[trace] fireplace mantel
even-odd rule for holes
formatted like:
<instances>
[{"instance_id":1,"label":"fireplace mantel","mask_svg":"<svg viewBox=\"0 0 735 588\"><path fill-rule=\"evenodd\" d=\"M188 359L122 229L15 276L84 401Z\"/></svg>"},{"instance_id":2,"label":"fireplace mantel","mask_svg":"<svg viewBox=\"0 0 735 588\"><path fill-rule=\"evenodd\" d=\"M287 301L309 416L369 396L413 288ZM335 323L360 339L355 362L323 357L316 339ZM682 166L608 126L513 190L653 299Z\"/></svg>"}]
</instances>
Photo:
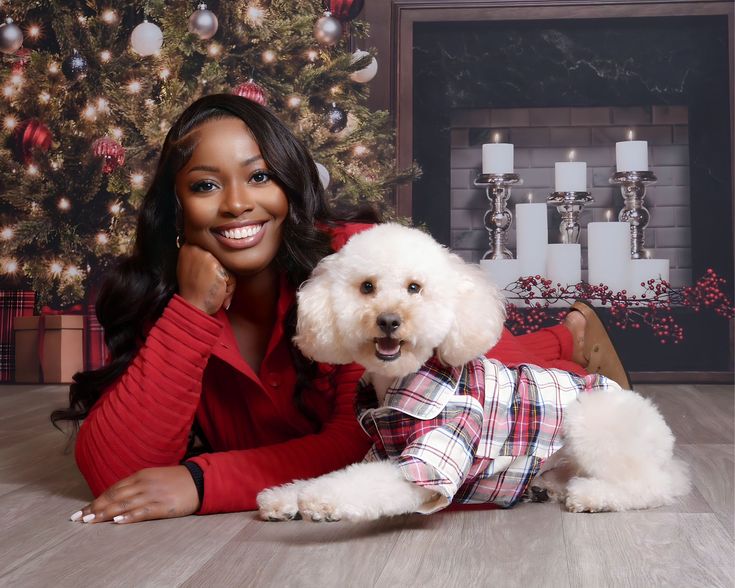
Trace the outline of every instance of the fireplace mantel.
<instances>
[{"instance_id":1,"label":"fireplace mantel","mask_svg":"<svg viewBox=\"0 0 735 588\"><path fill-rule=\"evenodd\" d=\"M436 0L373 0L366 3L362 16L371 24L371 37L359 47L370 46L377 48L380 70L371 85L370 108L390 110L395 121L398 165L404 168L417 158L414 148L417 134L414 124L415 106L414 87L419 87L419 79L414 84L415 49L417 42L415 26L424 27L430 23L446 23L451 26L485 22L497 24L504 21L533 24L529 21L548 21L550 28L563 21L675 17L716 17L727 23L729 66L729 154L735 154L735 112L733 108L733 51L734 9L731 1L678 1L634 0L572 1L514 0L502 1L470 0L451 2ZM655 374L636 373L635 381L732 381L732 365L725 372L714 371L704 372L667 372L662 368ZM411 185L397 189L395 201L397 212L403 216L414 217L414 211L422 208L421 200L415 201ZM730 156L729 196L730 206L726 206L733 227L732 206L735 183ZM720 131L721 139L718 145L728 145L728 132L726 127ZM723 344L731 348L732 340L725 332ZM727 92L720 108L727 112ZM417 97L424 97L426 85L417 92ZM733 244L730 239L728 257L732 259ZM692 332L692 338L707 337L706 332L696 335ZM436 92L445 92L447 88L437 85ZM694 264L696 274L704 261ZM444 153L444 144L438 144L437 149ZM727 249L729 244L720 242L719 246ZM725 326L712 324L714 329ZM628 341L624 344L629 347L634 344ZM420 138L426 144L426 135ZM478 104L465 106L472 109ZM424 221L419 213L417 220ZM433 163L438 165L438 156ZM711 251L708 246L701 249Z\"/></svg>"}]
</instances>

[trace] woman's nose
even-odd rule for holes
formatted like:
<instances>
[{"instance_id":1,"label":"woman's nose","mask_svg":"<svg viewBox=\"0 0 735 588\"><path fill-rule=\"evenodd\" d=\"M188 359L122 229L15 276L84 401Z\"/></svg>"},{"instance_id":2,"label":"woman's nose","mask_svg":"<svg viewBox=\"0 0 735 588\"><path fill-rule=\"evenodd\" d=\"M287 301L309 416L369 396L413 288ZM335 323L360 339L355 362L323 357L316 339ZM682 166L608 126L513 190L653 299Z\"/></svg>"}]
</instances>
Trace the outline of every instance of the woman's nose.
<instances>
[{"instance_id":1,"label":"woman's nose","mask_svg":"<svg viewBox=\"0 0 735 588\"><path fill-rule=\"evenodd\" d=\"M223 212L238 216L245 212L254 208L254 203L247 187L241 185L239 186L231 186L226 189L222 205Z\"/></svg>"}]
</instances>

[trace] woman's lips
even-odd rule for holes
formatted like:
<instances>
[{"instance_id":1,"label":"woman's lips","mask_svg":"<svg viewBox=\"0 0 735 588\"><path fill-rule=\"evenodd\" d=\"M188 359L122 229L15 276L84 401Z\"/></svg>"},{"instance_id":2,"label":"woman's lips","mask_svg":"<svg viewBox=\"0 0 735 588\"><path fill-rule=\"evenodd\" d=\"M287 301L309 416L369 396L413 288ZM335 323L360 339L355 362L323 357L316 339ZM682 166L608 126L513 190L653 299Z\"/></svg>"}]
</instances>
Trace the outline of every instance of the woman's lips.
<instances>
[{"instance_id":1,"label":"woman's lips","mask_svg":"<svg viewBox=\"0 0 735 588\"><path fill-rule=\"evenodd\" d=\"M230 230L222 232L212 231L216 239L225 246L232 249L244 249L254 247L263 239L267 229L267 223L263 223L259 225L249 225L240 229ZM251 235L237 238L237 234L246 234L253 231L254 227L260 227L258 231ZM224 236L226 232L230 237Z\"/></svg>"}]
</instances>

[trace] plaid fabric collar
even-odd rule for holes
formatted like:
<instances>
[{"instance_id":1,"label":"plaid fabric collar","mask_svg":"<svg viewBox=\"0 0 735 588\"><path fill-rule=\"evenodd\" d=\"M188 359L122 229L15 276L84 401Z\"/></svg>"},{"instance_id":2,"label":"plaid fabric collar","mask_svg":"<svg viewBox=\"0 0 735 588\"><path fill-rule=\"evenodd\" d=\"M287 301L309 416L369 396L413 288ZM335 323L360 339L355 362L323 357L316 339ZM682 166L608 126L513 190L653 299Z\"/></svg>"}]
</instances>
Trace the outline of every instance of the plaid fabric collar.
<instances>
[{"instance_id":1,"label":"plaid fabric collar","mask_svg":"<svg viewBox=\"0 0 735 588\"><path fill-rule=\"evenodd\" d=\"M435 356L428 361L416 372L396 380L388 389L383 407L378 407L374 387L363 378L360 382L356 399L356 412L360 421L368 410L383 409L390 409L399 411L413 417L423 420L433 419L444 409L451 397L455 394L460 383L463 367L455 367L443 365Z\"/></svg>"}]
</instances>

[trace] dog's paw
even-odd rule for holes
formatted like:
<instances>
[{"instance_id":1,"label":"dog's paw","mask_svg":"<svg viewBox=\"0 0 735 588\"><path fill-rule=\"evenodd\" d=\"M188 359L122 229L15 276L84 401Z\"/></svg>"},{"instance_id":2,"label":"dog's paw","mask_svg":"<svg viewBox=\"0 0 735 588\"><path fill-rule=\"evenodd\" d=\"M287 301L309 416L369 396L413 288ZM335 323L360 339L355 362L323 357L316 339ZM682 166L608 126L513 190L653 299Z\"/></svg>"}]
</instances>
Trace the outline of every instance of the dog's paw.
<instances>
[{"instance_id":1,"label":"dog's paw","mask_svg":"<svg viewBox=\"0 0 735 588\"><path fill-rule=\"evenodd\" d=\"M609 505L604 496L600 492L598 480L577 477L571 480L567 489L565 504L565 508L570 512L587 512L591 513L615 510Z\"/></svg>"},{"instance_id":2,"label":"dog's paw","mask_svg":"<svg viewBox=\"0 0 735 588\"><path fill-rule=\"evenodd\" d=\"M354 522L372 520L379 516L372 516L363 508L350 499L344 488L340 488L339 483L332 480L318 480L304 486L298 494L298 509L304 519L316 522L331 522L346 520Z\"/></svg>"},{"instance_id":3,"label":"dog's paw","mask_svg":"<svg viewBox=\"0 0 735 588\"><path fill-rule=\"evenodd\" d=\"M259 493L256 499L259 509L259 515L262 520L269 521L279 521L292 520L300 518L297 500L300 483L291 483L279 487L275 487L267 489Z\"/></svg>"}]
</instances>

